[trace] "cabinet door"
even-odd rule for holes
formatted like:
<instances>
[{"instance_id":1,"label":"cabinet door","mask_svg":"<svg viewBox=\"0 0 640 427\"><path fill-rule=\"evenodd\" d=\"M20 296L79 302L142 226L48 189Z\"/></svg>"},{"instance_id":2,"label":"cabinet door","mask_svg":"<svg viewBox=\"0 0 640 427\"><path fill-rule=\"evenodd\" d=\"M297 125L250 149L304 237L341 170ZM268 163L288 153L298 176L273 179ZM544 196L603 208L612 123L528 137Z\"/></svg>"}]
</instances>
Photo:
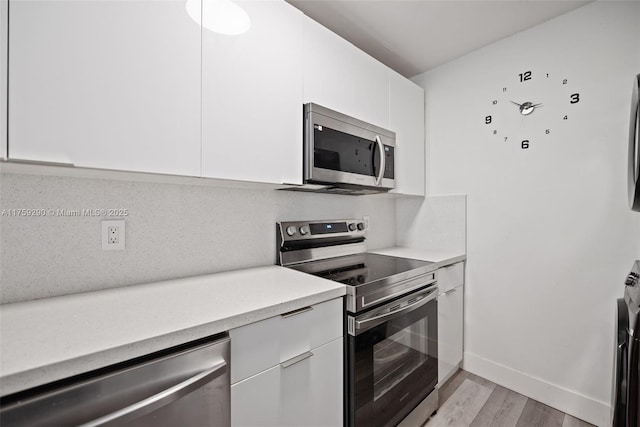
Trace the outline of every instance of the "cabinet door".
<instances>
[{"instance_id":1,"label":"cabinet door","mask_svg":"<svg viewBox=\"0 0 640 427\"><path fill-rule=\"evenodd\" d=\"M8 28L8 0L0 0L0 29L2 29L0 32L0 159L6 158L7 140L6 141L7 121L6 99L7 93L7 62L8 34L5 29Z\"/></svg>"},{"instance_id":2,"label":"cabinet door","mask_svg":"<svg viewBox=\"0 0 640 427\"><path fill-rule=\"evenodd\" d=\"M72 163L78 166L187 175L200 175L200 25L188 16L184 2L168 0L125 1L115 0L91 1L12 1L10 9L9 108L9 157L18 159Z\"/></svg>"},{"instance_id":3,"label":"cabinet door","mask_svg":"<svg viewBox=\"0 0 640 427\"><path fill-rule=\"evenodd\" d=\"M303 120L302 83L302 39L303 13L282 0L263 1L251 0L237 3L250 17L250 27L247 32L237 35L220 35L203 27L203 55L202 59L203 81L202 110L202 168L204 177L275 183L302 184L302 124ZM203 13L206 18L209 9L214 7L215 0L203 0Z\"/></svg>"},{"instance_id":4,"label":"cabinet door","mask_svg":"<svg viewBox=\"0 0 640 427\"><path fill-rule=\"evenodd\" d=\"M343 421L343 339L338 339L311 350L310 356L290 365L283 363L231 386L231 422L233 426L241 427L248 426L341 426Z\"/></svg>"},{"instance_id":5,"label":"cabinet door","mask_svg":"<svg viewBox=\"0 0 640 427\"><path fill-rule=\"evenodd\" d=\"M462 361L463 355L463 286L459 286L439 295L438 300L438 381L441 384L449 378L458 364Z\"/></svg>"},{"instance_id":6,"label":"cabinet door","mask_svg":"<svg viewBox=\"0 0 640 427\"><path fill-rule=\"evenodd\" d=\"M304 16L304 52L303 59L304 65L304 103L312 102L351 116L356 116L355 91L353 84L357 66L354 47L339 36L312 19Z\"/></svg>"},{"instance_id":7,"label":"cabinet door","mask_svg":"<svg viewBox=\"0 0 640 427\"><path fill-rule=\"evenodd\" d=\"M395 170L396 187L393 192L402 194L424 196L425 192L425 117L424 90L394 71L389 70L389 92L390 96L389 111L389 128L396 133L396 164Z\"/></svg>"},{"instance_id":8,"label":"cabinet door","mask_svg":"<svg viewBox=\"0 0 640 427\"><path fill-rule=\"evenodd\" d=\"M304 17L304 103L312 102L384 128L389 128L389 84L386 67L336 34L310 18Z\"/></svg>"},{"instance_id":9,"label":"cabinet door","mask_svg":"<svg viewBox=\"0 0 640 427\"><path fill-rule=\"evenodd\" d=\"M231 386L231 425L235 427L241 427L280 426L281 401L281 387L282 389L280 367L279 365Z\"/></svg>"},{"instance_id":10,"label":"cabinet door","mask_svg":"<svg viewBox=\"0 0 640 427\"><path fill-rule=\"evenodd\" d=\"M282 369L282 392L281 397L282 401L281 426L340 426L343 422L343 351L343 339L339 339L311 350L312 356L298 363Z\"/></svg>"},{"instance_id":11,"label":"cabinet door","mask_svg":"<svg viewBox=\"0 0 640 427\"><path fill-rule=\"evenodd\" d=\"M393 130L390 126L389 117L389 103L390 99L389 86L388 67L373 58L364 52L359 50L354 46L350 45L355 51L354 55L356 63L355 72L352 84L355 90L355 104L356 118L383 128Z\"/></svg>"}]
</instances>

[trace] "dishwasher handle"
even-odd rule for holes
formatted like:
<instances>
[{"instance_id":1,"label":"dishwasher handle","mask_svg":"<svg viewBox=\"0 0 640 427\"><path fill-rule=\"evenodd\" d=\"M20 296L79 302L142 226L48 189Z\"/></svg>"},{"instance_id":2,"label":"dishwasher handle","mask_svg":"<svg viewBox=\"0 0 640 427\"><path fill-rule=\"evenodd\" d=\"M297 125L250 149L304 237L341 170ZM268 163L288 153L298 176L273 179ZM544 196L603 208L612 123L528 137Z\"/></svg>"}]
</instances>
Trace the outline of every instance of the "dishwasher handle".
<instances>
[{"instance_id":1,"label":"dishwasher handle","mask_svg":"<svg viewBox=\"0 0 640 427\"><path fill-rule=\"evenodd\" d=\"M187 395L223 374L227 369L227 361L221 360L212 367L193 376L180 383L161 392L121 409L81 425L78 427L92 427L116 425L120 425L125 422L154 411L175 401L182 397Z\"/></svg>"}]
</instances>

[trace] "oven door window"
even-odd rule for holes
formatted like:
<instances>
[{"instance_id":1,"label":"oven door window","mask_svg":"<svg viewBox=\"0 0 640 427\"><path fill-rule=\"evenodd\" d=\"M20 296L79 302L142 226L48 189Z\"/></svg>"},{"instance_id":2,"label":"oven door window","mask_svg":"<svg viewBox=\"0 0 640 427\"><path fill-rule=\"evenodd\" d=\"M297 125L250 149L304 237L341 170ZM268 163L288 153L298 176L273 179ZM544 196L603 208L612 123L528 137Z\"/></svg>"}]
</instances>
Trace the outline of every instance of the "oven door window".
<instances>
[{"instance_id":1,"label":"oven door window","mask_svg":"<svg viewBox=\"0 0 640 427\"><path fill-rule=\"evenodd\" d=\"M395 425L435 388L437 381L437 302L434 300L416 310L388 321L356 336L349 336L352 373L351 379L351 417L356 426L380 426Z\"/></svg>"}]
</instances>

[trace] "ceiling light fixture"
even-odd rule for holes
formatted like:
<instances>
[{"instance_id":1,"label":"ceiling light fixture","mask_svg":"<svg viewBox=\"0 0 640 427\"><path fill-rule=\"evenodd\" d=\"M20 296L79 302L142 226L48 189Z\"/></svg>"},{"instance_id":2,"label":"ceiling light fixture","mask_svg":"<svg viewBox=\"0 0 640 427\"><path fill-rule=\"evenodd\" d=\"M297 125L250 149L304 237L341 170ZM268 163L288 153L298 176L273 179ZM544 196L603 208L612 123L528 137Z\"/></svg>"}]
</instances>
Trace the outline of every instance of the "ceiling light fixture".
<instances>
[{"instance_id":1,"label":"ceiling light fixture","mask_svg":"<svg viewBox=\"0 0 640 427\"><path fill-rule=\"evenodd\" d=\"M242 34L248 31L251 24L249 16L246 11L232 0L186 0L186 9L189 16L196 22L201 25L206 29L220 34L231 35L237 35ZM204 11L204 19L201 18Z\"/></svg>"}]
</instances>

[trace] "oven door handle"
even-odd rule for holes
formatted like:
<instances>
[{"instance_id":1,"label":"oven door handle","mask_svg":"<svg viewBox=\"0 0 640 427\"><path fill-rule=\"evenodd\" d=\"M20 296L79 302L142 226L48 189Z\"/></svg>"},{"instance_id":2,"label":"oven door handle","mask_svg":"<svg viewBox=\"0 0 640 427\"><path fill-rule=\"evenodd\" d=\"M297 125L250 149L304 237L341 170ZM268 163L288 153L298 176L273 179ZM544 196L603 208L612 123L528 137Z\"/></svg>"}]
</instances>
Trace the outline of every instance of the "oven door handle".
<instances>
[{"instance_id":1,"label":"oven door handle","mask_svg":"<svg viewBox=\"0 0 640 427\"><path fill-rule=\"evenodd\" d=\"M368 324L373 323L382 323L381 320L388 320L413 311L436 299L438 295L436 290L432 290L430 294L421 299L398 310L386 313L361 321L355 319L355 327L356 331L361 329Z\"/></svg>"},{"instance_id":2,"label":"oven door handle","mask_svg":"<svg viewBox=\"0 0 640 427\"><path fill-rule=\"evenodd\" d=\"M384 144L383 144L379 135L375 135L375 140L377 143L380 154L380 170L375 183L376 186L381 186L382 180L383 179L386 166L386 158L384 150Z\"/></svg>"}]
</instances>

